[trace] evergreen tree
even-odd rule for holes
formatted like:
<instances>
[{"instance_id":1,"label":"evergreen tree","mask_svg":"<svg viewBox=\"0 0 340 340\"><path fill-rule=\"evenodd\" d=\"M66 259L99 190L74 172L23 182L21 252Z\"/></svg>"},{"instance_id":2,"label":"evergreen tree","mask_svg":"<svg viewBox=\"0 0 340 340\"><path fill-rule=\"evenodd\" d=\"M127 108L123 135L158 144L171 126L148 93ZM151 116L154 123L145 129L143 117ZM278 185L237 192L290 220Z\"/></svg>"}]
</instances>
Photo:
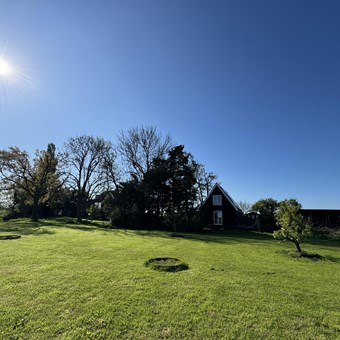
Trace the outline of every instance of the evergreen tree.
<instances>
[{"instance_id":1,"label":"evergreen tree","mask_svg":"<svg viewBox=\"0 0 340 340\"><path fill-rule=\"evenodd\" d=\"M172 225L173 230L176 231L179 225L186 226L190 223L194 210L197 199L196 179L195 175L197 170L197 164L193 159L192 155L184 151L184 145L180 145L173 148L169 151L169 155L166 161L166 166L168 173L167 183L170 194L170 198L168 206L168 224Z\"/></svg>"}]
</instances>

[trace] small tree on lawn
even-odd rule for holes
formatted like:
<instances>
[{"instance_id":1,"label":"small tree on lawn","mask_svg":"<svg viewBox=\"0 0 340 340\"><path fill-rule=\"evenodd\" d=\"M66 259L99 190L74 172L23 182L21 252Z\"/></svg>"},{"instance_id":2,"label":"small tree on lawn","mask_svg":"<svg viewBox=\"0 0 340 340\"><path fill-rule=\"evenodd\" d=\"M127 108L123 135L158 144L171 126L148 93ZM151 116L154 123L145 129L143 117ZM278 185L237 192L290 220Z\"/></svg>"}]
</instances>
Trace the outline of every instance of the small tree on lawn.
<instances>
[{"instance_id":1,"label":"small tree on lawn","mask_svg":"<svg viewBox=\"0 0 340 340\"><path fill-rule=\"evenodd\" d=\"M299 212L301 208L301 204L297 200L293 199L287 199L280 202L276 214L276 219L278 226L281 228L273 233L274 238L280 239L284 241L288 241L293 242L295 246L297 251L301 256L302 250L300 246L301 241L311 236L311 225L309 221L302 216Z\"/></svg>"}]
</instances>

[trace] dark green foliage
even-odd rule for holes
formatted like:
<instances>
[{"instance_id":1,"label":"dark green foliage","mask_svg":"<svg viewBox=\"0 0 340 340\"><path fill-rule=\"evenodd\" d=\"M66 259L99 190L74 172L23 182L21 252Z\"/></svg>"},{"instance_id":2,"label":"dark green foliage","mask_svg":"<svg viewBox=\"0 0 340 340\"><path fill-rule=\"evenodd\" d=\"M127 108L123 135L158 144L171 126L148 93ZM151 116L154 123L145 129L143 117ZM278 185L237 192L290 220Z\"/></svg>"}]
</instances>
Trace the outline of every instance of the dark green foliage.
<instances>
[{"instance_id":1,"label":"dark green foliage","mask_svg":"<svg viewBox=\"0 0 340 340\"><path fill-rule=\"evenodd\" d=\"M260 231L272 231L276 229L277 229L275 214L278 207L278 202L272 198L269 198L265 199L261 199L253 204L251 208L252 211L260 213Z\"/></svg>"},{"instance_id":2,"label":"dark green foliage","mask_svg":"<svg viewBox=\"0 0 340 340\"><path fill-rule=\"evenodd\" d=\"M11 191L12 195L11 196L11 203L5 214L3 216L3 220L6 221L17 218L24 217L30 217L32 214L32 206L30 206L27 202L27 194L24 190L17 188L16 188Z\"/></svg>"},{"instance_id":3,"label":"dark green foliage","mask_svg":"<svg viewBox=\"0 0 340 340\"><path fill-rule=\"evenodd\" d=\"M145 220L146 216L145 210L146 206L145 197L140 183L136 180L132 180L121 184L119 188L106 197L106 205L104 209L108 212L108 217L112 220L112 226L129 228L134 229L138 229L146 226Z\"/></svg>"},{"instance_id":4,"label":"dark green foliage","mask_svg":"<svg viewBox=\"0 0 340 340\"><path fill-rule=\"evenodd\" d=\"M186 153L182 144L170 150L168 159L167 160L168 178L167 182L170 193L169 207L167 217L167 224L172 226L174 232L179 227L188 228L192 222L195 211L195 205L197 197L197 191L195 187L196 181L196 177L197 163L193 160L193 156L189 153Z\"/></svg>"},{"instance_id":5,"label":"dark green foliage","mask_svg":"<svg viewBox=\"0 0 340 340\"><path fill-rule=\"evenodd\" d=\"M61 211L63 216L76 217L77 215L77 205L76 207L77 199L77 195L75 191L70 189L66 187L62 187L57 196L56 197L56 201L54 207L56 209L60 211Z\"/></svg>"},{"instance_id":6,"label":"dark green foliage","mask_svg":"<svg viewBox=\"0 0 340 340\"><path fill-rule=\"evenodd\" d=\"M94 204L93 204L87 209L88 219L93 220L98 220L103 219L103 214L101 210Z\"/></svg>"},{"instance_id":7,"label":"dark green foliage","mask_svg":"<svg viewBox=\"0 0 340 340\"><path fill-rule=\"evenodd\" d=\"M167 163L166 159L159 158L154 160L152 168L145 174L142 185L143 185L143 189L147 206L148 223L150 227L157 228L165 225L165 217L169 208L169 203L171 196L170 188L168 184L169 172L167 167Z\"/></svg>"},{"instance_id":8,"label":"dark green foliage","mask_svg":"<svg viewBox=\"0 0 340 340\"><path fill-rule=\"evenodd\" d=\"M197 223L198 217L195 205L197 203L196 174L197 163L193 159L192 155L184 151L184 147L181 145L170 150L167 158L158 158L153 161L151 167L145 174L141 181L135 176L132 180L122 183L115 191L108 194L105 201L105 209L108 213L113 225L118 227L158 229L161 228L176 230L187 230Z\"/></svg>"}]
</instances>

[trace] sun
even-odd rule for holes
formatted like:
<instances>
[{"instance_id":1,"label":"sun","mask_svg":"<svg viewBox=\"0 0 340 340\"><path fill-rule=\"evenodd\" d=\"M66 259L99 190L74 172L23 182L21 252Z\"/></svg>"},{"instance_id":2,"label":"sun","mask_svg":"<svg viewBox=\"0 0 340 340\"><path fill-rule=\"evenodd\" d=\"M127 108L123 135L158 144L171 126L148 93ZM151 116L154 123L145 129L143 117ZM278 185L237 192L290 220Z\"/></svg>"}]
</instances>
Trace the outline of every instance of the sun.
<instances>
[{"instance_id":1,"label":"sun","mask_svg":"<svg viewBox=\"0 0 340 340\"><path fill-rule=\"evenodd\" d=\"M11 66L7 61L0 57L0 77L10 77L13 72L13 70Z\"/></svg>"},{"instance_id":2,"label":"sun","mask_svg":"<svg viewBox=\"0 0 340 340\"><path fill-rule=\"evenodd\" d=\"M23 60L12 58L6 57L0 53L0 119L3 111L3 105L18 95L23 96L31 97L31 91L35 91L37 89L36 84L36 80L32 78L32 77L27 66L21 67Z\"/></svg>"}]
</instances>

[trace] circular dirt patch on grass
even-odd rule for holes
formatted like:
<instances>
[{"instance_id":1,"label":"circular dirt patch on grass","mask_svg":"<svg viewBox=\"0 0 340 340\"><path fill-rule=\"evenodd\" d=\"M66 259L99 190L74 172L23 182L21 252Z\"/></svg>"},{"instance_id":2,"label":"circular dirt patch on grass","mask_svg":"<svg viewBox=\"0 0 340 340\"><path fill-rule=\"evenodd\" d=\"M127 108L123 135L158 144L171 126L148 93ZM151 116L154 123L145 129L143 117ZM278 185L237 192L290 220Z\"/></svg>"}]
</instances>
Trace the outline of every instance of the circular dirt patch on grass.
<instances>
[{"instance_id":1,"label":"circular dirt patch on grass","mask_svg":"<svg viewBox=\"0 0 340 340\"><path fill-rule=\"evenodd\" d=\"M0 236L0 240L7 240L18 239L22 237L19 235L2 235L4 236Z\"/></svg>"},{"instance_id":2,"label":"circular dirt patch on grass","mask_svg":"<svg viewBox=\"0 0 340 340\"><path fill-rule=\"evenodd\" d=\"M183 270L189 269L189 265L179 259L175 258L163 257L161 258L153 258L145 262L145 266L155 270L170 272L175 272Z\"/></svg>"}]
</instances>

